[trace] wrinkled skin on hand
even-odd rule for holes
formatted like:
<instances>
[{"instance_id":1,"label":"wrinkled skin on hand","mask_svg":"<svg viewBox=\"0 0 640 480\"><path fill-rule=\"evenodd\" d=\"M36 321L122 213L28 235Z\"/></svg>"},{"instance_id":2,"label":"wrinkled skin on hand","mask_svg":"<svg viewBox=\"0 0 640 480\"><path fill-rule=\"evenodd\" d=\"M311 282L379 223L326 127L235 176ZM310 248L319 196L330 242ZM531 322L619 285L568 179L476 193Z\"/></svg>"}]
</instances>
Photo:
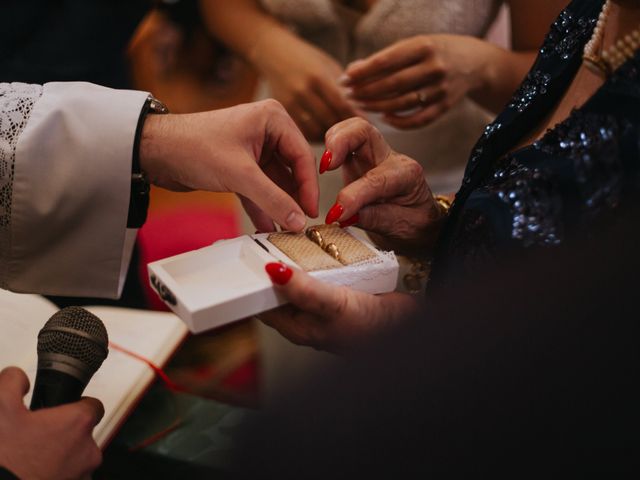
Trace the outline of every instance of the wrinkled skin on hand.
<instances>
[{"instance_id":1,"label":"wrinkled skin on hand","mask_svg":"<svg viewBox=\"0 0 640 480\"><path fill-rule=\"evenodd\" d=\"M338 194L336 204L343 206L343 213L336 221L341 221L358 214L358 226L373 234L372 238L383 248L401 251L419 249L425 251L434 246L444 219L443 212L436 202L425 180L422 167L414 160L391 149L377 129L363 119L353 118L336 125L327 132L325 143L327 150L332 152L333 158L329 170L342 168L346 186Z\"/></svg>"}]
</instances>

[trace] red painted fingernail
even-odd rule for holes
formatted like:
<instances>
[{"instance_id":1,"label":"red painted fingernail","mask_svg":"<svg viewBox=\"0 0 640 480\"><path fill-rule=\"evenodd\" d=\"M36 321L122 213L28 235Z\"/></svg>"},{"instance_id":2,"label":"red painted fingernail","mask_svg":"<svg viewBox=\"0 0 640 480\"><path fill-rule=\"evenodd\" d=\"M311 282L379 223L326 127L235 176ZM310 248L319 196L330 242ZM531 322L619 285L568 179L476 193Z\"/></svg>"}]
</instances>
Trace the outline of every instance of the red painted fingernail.
<instances>
[{"instance_id":1,"label":"red painted fingernail","mask_svg":"<svg viewBox=\"0 0 640 480\"><path fill-rule=\"evenodd\" d=\"M325 221L326 224L331 224L337 221L342 215L344 211L344 207L336 202L331 208L327 214Z\"/></svg>"},{"instance_id":2,"label":"red painted fingernail","mask_svg":"<svg viewBox=\"0 0 640 480\"><path fill-rule=\"evenodd\" d=\"M351 217L341 222L338 223L341 228L345 228L351 226L355 224L359 221L359 216L360 215L356 214Z\"/></svg>"},{"instance_id":3,"label":"red painted fingernail","mask_svg":"<svg viewBox=\"0 0 640 480\"><path fill-rule=\"evenodd\" d=\"M268 274L273 282L279 285L284 285L291 279L293 272L288 266L282 263L273 262L265 265L265 269Z\"/></svg>"},{"instance_id":4,"label":"red painted fingernail","mask_svg":"<svg viewBox=\"0 0 640 480\"><path fill-rule=\"evenodd\" d=\"M321 158L319 166L319 173L322 174L327 171L331 163L332 157L332 152L328 150L325 150Z\"/></svg>"}]
</instances>

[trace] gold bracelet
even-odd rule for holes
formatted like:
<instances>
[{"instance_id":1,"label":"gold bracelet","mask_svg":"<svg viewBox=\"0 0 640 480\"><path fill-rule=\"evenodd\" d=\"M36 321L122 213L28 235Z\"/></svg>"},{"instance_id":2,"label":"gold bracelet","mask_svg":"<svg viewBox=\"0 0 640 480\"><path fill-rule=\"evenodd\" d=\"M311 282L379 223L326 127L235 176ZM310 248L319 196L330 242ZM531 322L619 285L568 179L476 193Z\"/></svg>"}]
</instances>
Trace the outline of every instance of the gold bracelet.
<instances>
[{"instance_id":1,"label":"gold bracelet","mask_svg":"<svg viewBox=\"0 0 640 480\"><path fill-rule=\"evenodd\" d=\"M452 203L452 202L448 197L441 195L437 195L433 198L440 207L443 216L447 216L451 207Z\"/></svg>"},{"instance_id":2,"label":"gold bracelet","mask_svg":"<svg viewBox=\"0 0 640 480\"><path fill-rule=\"evenodd\" d=\"M424 292L431 268L431 261L417 258L406 258L410 263L410 269L403 277L403 284L408 293L415 295L416 294L424 294Z\"/></svg>"}]
</instances>

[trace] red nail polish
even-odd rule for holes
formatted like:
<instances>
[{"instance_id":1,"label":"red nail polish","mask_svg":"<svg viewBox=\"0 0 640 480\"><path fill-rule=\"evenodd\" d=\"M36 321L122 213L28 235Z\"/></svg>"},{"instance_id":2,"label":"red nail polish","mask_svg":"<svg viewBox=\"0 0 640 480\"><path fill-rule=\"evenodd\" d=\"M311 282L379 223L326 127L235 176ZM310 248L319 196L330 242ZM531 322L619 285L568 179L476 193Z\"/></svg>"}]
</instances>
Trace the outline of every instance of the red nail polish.
<instances>
[{"instance_id":1,"label":"red nail polish","mask_svg":"<svg viewBox=\"0 0 640 480\"><path fill-rule=\"evenodd\" d=\"M327 215L325 221L326 224L331 224L337 221L342 215L344 211L344 207L337 203L332 206Z\"/></svg>"},{"instance_id":2,"label":"red nail polish","mask_svg":"<svg viewBox=\"0 0 640 480\"><path fill-rule=\"evenodd\" d=\"M345 228L351 226L355 224L359 221L359 216L360 215L356 214L351 217L341 222L338 223L341 228Z\"/></svg>"},{"instance_id":3,"label":"red nail polish","mask_svg":"<svg viewBox=\"0 0 640 480\"><path fill-rule=\"evenodd\" d=\"M322 174L327 171L331 163L332 158L332 154L329 150L325 150L321 158L319 166L319 173Z\"/></svg>"},{"instance_id":4,"label":"red nail polish","mask_svg":"<svg viewBox=\"0 0 640 480\"><path fill-rule=\"evenodd\" d=\"M265 269L268 274L273 282L279 285L285 285L289 281L292 276L293 272L288 266L282 263L273 262L265 265Z\"/></svg>"}]
</instances>

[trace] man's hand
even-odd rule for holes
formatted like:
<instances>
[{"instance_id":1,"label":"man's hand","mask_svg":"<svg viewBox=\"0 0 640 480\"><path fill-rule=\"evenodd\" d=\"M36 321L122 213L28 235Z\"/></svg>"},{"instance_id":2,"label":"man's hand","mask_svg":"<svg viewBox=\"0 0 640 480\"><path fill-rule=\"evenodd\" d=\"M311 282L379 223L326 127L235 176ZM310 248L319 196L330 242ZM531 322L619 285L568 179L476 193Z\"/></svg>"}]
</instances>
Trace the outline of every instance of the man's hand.
<instances>
[{"instance_id":1,"label":"man's hand","mask_svg":"<svg viewBox=\"0 0 640 480\"><path fill-rule=\"evenodd\" d=\"M234 192L240 195L246 209L259 231L272 231L274 221L287 230L300 231L306 223L305 214L315 218L318 213L318 185L313 154L303 135L281 105L273 99L215 111L178 115L149 115L144 125L140 149L140 165L154 184L172 190L202 190L220 192Z\"/></svg>"},{"instance_id":2,"label":"man's hand","mask_svg":"<svg viewBox=\"0 0 640 480\"><path fill-rule=\"evenodd\" d=\"M91 398L84 398L77 402L58 407L42 409L32 412L25 407L22 399L29 389L29 382L24 372L14 366L0 371L0 464L20 478L33 479L69 479L86 477L98 467L102 460L102 454L92 437L93 428L100 420L105 412L99 400Z\"/></svg>"}]
</instances>

